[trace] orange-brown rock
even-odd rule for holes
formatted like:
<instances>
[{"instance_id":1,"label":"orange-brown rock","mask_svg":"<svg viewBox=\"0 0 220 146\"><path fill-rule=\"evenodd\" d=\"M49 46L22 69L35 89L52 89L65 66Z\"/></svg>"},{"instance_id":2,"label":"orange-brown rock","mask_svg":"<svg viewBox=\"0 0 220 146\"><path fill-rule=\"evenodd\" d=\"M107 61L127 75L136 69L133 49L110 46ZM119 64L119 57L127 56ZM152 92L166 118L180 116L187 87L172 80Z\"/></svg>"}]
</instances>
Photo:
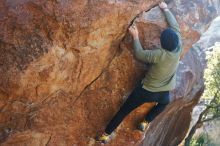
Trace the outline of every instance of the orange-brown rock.
<instances>
[{"instance_id":1,"label":"orange-brown rock","mask_svg":"<svg viewBox=\"0 0 220 146\"><path fill-rule=\"evenodd\" d=\"M102 0L60 0L56 1L50 0L45 1L41 0L23 0L21 1L5 0L0 1L0 63L0 111L1 144L5 146L12 145L21 146L26 145L41 146L94 146L99 144L95 143L93 138L104 129L106 125L134 87L137 82L143 77L143 73L148 69L148 65L143 64L134 59L131 43L131 39L126 32L129 25L136 16L138 14L143 11L147 11L158 3L159 0L155 1L133 0L106 1ZM150 49L159 44L159 40L160 32L167 26L159 8L155 8L150 11L139 15L140 16L134 20L140 31L141 41L144 47ZM139 145L143 139L143 134L136 130L136 125L150 109L155 104L146 104L131 113L119 127L114 141L107 145L111 146L130 146ZM190 19L180 19L180 15L185 18L186 14L182 14L172 9L180 22L186 48L192 45L198 39L199 35L198 30L194 29L190 22L200 24L200 19L192 22ZM191 81L190 74L180 80L178 85L184 83L184 87L177 90L173 91L175 99L179 97L185 97L192 90L195 79ZM155 120L149 130L154 135L164 135L163 129L152 131L159 122L162 118L165 123L169 123L169 117L176 117L178 120L180 114L169 114L169 107L168 110ZM182 112L185 102L179 101L171 104L181 112L183 117L188 117L185 126L175 132L182 131L182 135L178 136L178 140L183 138L185 132L188 128L191 108L186 112ZM179 141L168 140L160 138L160 143L172 144ZM149 136L144 140L149 140L153 145L158 144ZM192 94L192 98L201 93L201 89ZM202 27L206 25L209 21L201 24ZM193 11L189 11L193 15Z\"/></svg>"}]
</instances>

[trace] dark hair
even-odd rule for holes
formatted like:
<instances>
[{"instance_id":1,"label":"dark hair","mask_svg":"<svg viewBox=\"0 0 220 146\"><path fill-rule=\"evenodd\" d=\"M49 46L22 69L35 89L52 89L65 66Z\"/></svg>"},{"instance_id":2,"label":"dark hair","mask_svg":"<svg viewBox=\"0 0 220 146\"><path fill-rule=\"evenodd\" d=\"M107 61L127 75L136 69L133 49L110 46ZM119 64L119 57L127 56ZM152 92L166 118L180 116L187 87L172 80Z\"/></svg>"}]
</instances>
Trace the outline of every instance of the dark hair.
<instances>
[{"instance_id":1,"label":"dark hair","mask_svg":"<svg viewBox=\"0 0 220 146\"><path fill-rule=\"evenodd\" d=\"M160 40L162 48L163 48L169 51L172 51L176 49L178 45L179 41L179 39L177 35L171 28L168 28L164 30L161 35Z\"/></svg>"}]
</instances>

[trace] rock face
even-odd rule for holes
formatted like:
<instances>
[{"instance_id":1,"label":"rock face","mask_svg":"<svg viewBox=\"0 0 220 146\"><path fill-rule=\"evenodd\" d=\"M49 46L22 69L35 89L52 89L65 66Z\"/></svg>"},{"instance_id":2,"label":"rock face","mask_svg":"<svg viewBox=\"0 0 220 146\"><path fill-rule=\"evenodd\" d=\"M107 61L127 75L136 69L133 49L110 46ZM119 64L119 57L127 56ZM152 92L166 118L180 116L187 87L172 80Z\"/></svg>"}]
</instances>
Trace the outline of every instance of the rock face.
<instances>
[{"instance_id":1,"label":"rock face","mask_svg":"<svg viewBox=\"0 0 220 146\"><path fill-rule=\"evenodd\" d=\"M97 0L65 0L61 1L25 0L20 1L4 0L0 2L0 52L0 122L1 130L0 139L3 145L62 146L87 146L98 145L93 139L97 133L101 132L136 84L143 76L148 66L137 61L133 56L130 37L126 32L129 25L139 13L143 11L135 21L140 31L141 41L144 47L152 49L159 44L159 37L161 32L167 25L158 7L148 11L160 1L128 0L111 1ZM142 145L176 145L182 140L187 131L190 120L190 113L197 100L202 92L203 85L201 79L203 67L200 61L198 52L190 50L182 62L178 74L177 89L172 92L174 101L151 125ZM185 0L175 2L170 2L171 9L175 14L180 24L183 37L185 52L199 37L201 32L218 13L218 7L212 4L220 1L210 2L206 0L196 2L189 8ZM143 139L143 134L135 130L136 125L155 103L143 105L128 116L118 129L116 137L109 145L116 146L130 146L139 145ZM214 6L202 8L198 5L206 5ZM178 129L184 119L186 124ZM205 13L194 13L200 10ZM209 19L203 19L207 15Z\"/></svg>"}]
</instances>

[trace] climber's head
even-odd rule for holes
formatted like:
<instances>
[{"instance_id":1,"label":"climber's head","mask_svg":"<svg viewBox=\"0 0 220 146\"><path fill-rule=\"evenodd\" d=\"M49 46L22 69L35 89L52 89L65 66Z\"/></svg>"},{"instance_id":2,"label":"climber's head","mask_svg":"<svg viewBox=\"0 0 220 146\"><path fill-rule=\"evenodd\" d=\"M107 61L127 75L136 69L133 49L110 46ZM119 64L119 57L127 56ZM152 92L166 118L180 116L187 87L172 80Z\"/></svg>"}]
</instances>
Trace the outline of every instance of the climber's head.
<instances>
[{"instance_id":1,"label":"climber's head","mask_svg":"<svg viewBox=\"0 0 220 146\"><path fill-rule=\"evenodd\" d=\"M162 48L163 48L169 51L174 51L172 50L176 49L177 46L179 42L178 36L177 35L172 29L168 28L164 30L161 35L160 39Z\"/></svg>"}]
</instances>

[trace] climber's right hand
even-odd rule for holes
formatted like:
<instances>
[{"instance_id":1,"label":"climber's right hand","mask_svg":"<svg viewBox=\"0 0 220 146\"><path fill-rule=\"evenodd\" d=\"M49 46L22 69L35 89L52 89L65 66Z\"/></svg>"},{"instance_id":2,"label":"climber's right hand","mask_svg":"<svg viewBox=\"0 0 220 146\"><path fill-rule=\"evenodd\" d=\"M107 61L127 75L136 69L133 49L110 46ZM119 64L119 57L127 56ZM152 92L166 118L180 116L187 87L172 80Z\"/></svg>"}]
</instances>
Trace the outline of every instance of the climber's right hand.
<instances>
[{"instance_id":1,"label":"climber's right hand","mask_svg":"<svg viewBox=\"0 0 220 146\"><path fill-rule=\"evenodd\" d=\"M138 39L138 30L136 26L134 25L133 25L129 27L129 32L132 36L134 39Z\"/></svg>"},{"instance_id":2,"label":"climber's right hand","mask_svg":"<svg viewBox=\"0 0 220 146\"><path fill-rule=\"evenodd\" d=\"M168 7L166 3L165 2L161 2L160 4L159 2L159 7L164 10L168 9Z\"/></svg>"}]
</instances>

